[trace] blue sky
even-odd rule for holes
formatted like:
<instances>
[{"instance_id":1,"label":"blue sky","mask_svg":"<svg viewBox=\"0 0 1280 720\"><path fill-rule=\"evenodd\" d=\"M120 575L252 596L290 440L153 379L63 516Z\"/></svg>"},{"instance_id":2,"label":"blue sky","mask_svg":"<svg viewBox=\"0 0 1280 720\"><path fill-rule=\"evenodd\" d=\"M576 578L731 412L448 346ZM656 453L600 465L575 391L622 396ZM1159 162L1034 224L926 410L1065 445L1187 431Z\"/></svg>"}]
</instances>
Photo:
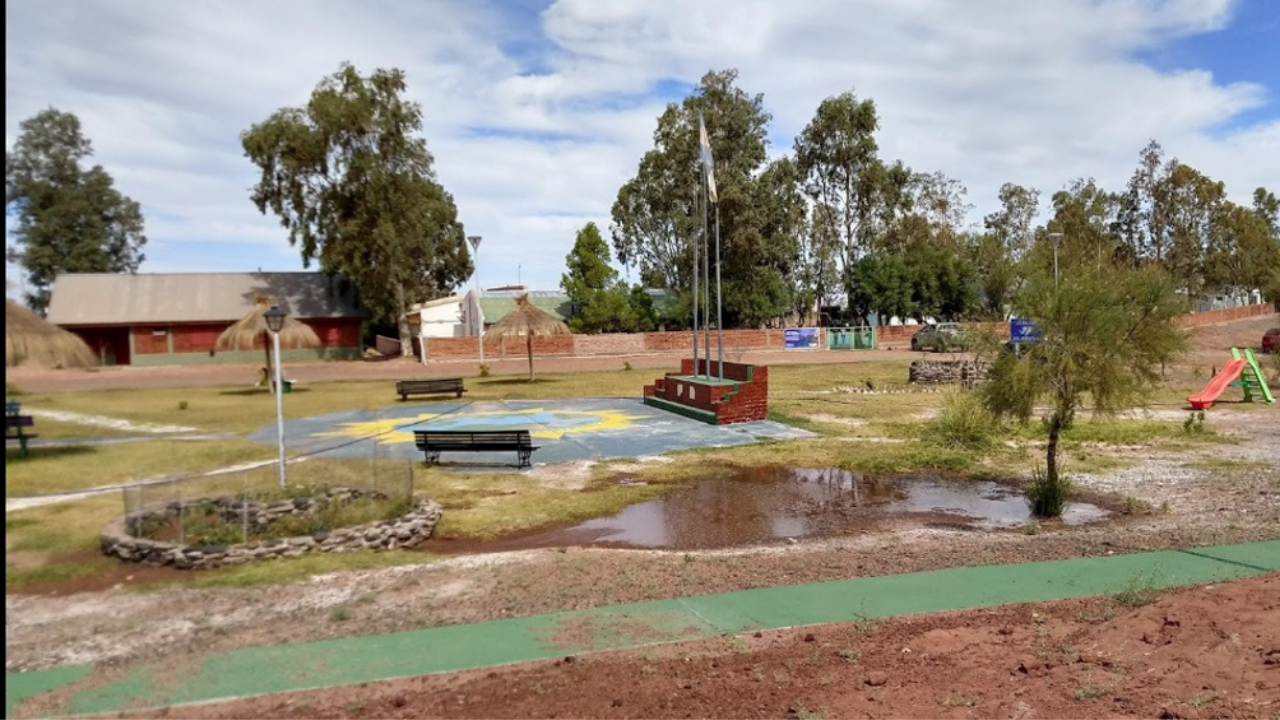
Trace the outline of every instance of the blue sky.
<instances>
[{"instance_id":1,"label":"blue sky","mask_svg":"<svg viewBox=\"0 0 1280 720\"><path fill-rule=\"evenodd\" d=\"M268 4L234 0L176 3L169 0L18 0L6 4L6 147L12 147L20 122L50 105L78 114L101 162L145 212L149 240L143 272L295 270L303 266L274 218L260 215L247 196L255 172L239 148L238 133L282 106L302 104L319 80L350 60L364 73L381 66L405 69L411 97L423 105L426 137L441 181L454 195L469 234L481 234L480 281L488 287L522 280L539 289L556 288L576 230L590 220L606 229L617 188L634 174L665 104L681 100L708 69L738 68L743 89L764 95L774 156L786 153L823 98L850 90L877 101L882 154L924 172L940 170L966 184L974 223L993 208L1000 184L1013 181L1051 193L1078 177L1095 177L1105 188L1122 188L1148 139L1227 185L1228 193L1243 203L1259 184L1280 192L1280 6L1275 0L1061 0L1049 3L1020 0L816 0L787 4L767 0L637 1L279 0Z\"/></svg>"}]
</instances>

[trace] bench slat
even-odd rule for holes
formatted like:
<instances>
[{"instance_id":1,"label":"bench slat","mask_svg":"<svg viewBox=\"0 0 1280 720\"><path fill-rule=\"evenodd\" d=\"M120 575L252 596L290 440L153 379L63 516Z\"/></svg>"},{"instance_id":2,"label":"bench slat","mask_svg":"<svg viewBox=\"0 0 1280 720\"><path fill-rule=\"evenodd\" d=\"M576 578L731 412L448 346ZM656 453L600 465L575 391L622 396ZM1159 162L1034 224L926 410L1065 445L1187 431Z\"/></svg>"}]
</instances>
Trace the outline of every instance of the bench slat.
<instances>
[{"instance_id":1,"label":"bench slat","mask_svg":"<svg viewBox=\"0 0 1280 720\"><path fill-rule=\"evenodd\" d=\"M462 378L433 378L435 379L401 380L396 382L396 393L401 396L402 400L407 399L407 395L416 394L445 393L454 393L459 397L466 391Z\"/></svg>"},{"instance_id":2,"label":"bench slat","mask_svg":"<svg viewBox=\"0 0 1280 720\"><path fill-rule=\"evenodd\" d=\"M482 431L414 431L416 447L424 452L428 463L437 462L441 451L469 451L474 452L512 450L517 452L520 468L531 466L530 455L539 448L533 445L529 430Z\"/></svg>"}]
</instances>

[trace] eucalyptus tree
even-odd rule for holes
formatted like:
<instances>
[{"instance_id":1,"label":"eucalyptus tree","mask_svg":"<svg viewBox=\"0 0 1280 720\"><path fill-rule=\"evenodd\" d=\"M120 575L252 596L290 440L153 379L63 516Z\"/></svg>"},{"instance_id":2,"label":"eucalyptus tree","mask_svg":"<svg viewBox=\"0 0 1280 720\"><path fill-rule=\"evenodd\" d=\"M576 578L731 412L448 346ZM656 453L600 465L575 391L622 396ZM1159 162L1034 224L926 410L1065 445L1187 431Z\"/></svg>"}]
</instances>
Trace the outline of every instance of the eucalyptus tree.
<instances>
[{"instance_id":1,"label":"eucalyptus tree","mask_svg":"<svg viewBox=\"0 0 1280 720\"><path fill-rule=\"evenodd\" d=\"M412 352L406 314L410 304L448 294L474 271L453 197L438 183L422 132L421 105L404 98L407 88L403 70L379 68L365 78L347 62L318 84L305 107L284 107L242 133L241 140L246 156L262 171L250 197L261 213L273 212L288 232L289 242L300 247L304 266L316 260L324 271L348 277L373 320L398 324L404 354Z\"/></svg>"}]
</instances>

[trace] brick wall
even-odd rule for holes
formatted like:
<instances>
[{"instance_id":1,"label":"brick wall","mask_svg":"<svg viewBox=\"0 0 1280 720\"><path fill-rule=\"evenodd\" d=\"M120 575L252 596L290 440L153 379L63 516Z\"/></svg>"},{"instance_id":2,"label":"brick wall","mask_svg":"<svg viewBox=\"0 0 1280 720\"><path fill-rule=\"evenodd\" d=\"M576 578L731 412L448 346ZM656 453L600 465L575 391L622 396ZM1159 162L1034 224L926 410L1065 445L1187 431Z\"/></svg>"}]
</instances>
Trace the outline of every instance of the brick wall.
<instances>
[{"instance_id":1,"label":"brick wall","mask_svg":"<svg viewBox=\"0 0 1280 720\"><path fill-rule=\"evenodd\" d=\"M196 325L176 326L172 328L173 338L173 348L175 353L206 352L214 350L217 338L227 326L220 324L215 325Z\"/></svg>"},{"instance_id":2,"label":"brick wall","mask_svg":"<svg viewBox=\"0 0 1280 720\"><path fill-rule=\"evenodd\" d=\"M646 352L663 352L677 350L692 350L692 336L690 331L679 331L677 332L657 332L644 334L644 348Z\"/></svg>"},{"instance_id":3,"label":"brick wall","mask_svg":"<svg viewBox=\"0 0 1280 720\"><path fill-rule=\"evenodd\" d=\"M645 335L638 333L634 334L614 333L616 334L574 335L574 354L579 356L602 355L614 355L637 354L645 352Z\"/></svg>"},{"instance_id":4,"label":"brick wall","mask_svg":"<svg viewBox=\"0 0 1280 720\"><path fill-rule=\"evenodd\" d=\"M139 355L154 354L165 354L169 353L168 338L168 328L159 326L141 326L132 328L134 347L134 353Z\"/></svg>"},{"instance_id":5,"label":"brick wall","mask_svg":"<svg viewBox=\"0 0 1280 720\"><path fill-rule=\"evenodd\" d=\"M1210 311L1185 315L1179 318L1178 326L1182 328L1209 325L1229 321L1272 314L1276 312L1275 307L1269 303L1254 305Z\"/></svg>"},{"instance_id":6,"label":"brick wall","mask_svg":"<svg viewBox=\"0 0 1280 720\"><path fill-rule=\"evenodd\" d=\"M535 355L574 355L574 335L558 335L556 336L537 336L533 338L533 351ZM523 337L510 337L503 339L501 346L494 355L526 357L528 353L527 338ZM491 343L485 343L486 355L490 354Z\"/></svg>"},{"instance_id":7,"label":"brick wall","mask_svg":"<svg viewBox=\"0 0 1280 720\"><path fill-rule=\"evenodd\" d=\"M351 348L360 346L360 319L331 318L322 319L303 319L303 321L313 329L321 339L323 348Z\"/></svg>"}]
</instances>

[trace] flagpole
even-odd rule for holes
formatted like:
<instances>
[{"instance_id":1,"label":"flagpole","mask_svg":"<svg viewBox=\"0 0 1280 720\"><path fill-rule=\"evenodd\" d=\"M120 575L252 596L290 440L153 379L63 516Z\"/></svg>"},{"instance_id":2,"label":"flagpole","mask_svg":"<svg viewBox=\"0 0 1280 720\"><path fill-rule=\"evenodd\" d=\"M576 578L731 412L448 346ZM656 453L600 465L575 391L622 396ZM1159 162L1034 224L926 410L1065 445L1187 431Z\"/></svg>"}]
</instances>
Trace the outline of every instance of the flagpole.
<instances>
[{"instance_id":1,"label":"flagpole","mask_svg":"<svg viewBox=\"0 0 1280 720\"><path fill-rule=\"evenodd\" d=\"M712 374L711 352L710 317L710 254L711 246L710 227L707 221L707 210L708 201L704 206L703 231L704 250L703 255L704 290L704 345L706 357L706 377L710 378ZM703 182L706 188L707 183Z\"/></svg>"},{"instance_id":2,"label":"flagpole","mask_svg":"<svg viewBox=\"0 0 1280 720\"><path fill-rule=\"evenodd\" d=\"M699 274L698 253L698 235L691 237L693 248L693 315L692 319L693 341L693 378L698 376L698 334L699 292L698 278ZM698 194L695 193L695 204L699 199ZM702 205L705 218L705 200ZM705 231L705 219L704 221L704 233ZM705 183L703 191L705 194Z\"/></svg>"},{"instance_id":3,"label":"flagpole","mask_svg":"<svg viewBox=\"0 0 1280 720\"><path fill-rule=\"evenodd\" d=\"M722 306L721 295L721 270L720 247L720 215L717 201L715 212L715 240L716 262L716 299L718 362L719 378L724 380L723 339Z\"/></svg>"}]
</instances>

